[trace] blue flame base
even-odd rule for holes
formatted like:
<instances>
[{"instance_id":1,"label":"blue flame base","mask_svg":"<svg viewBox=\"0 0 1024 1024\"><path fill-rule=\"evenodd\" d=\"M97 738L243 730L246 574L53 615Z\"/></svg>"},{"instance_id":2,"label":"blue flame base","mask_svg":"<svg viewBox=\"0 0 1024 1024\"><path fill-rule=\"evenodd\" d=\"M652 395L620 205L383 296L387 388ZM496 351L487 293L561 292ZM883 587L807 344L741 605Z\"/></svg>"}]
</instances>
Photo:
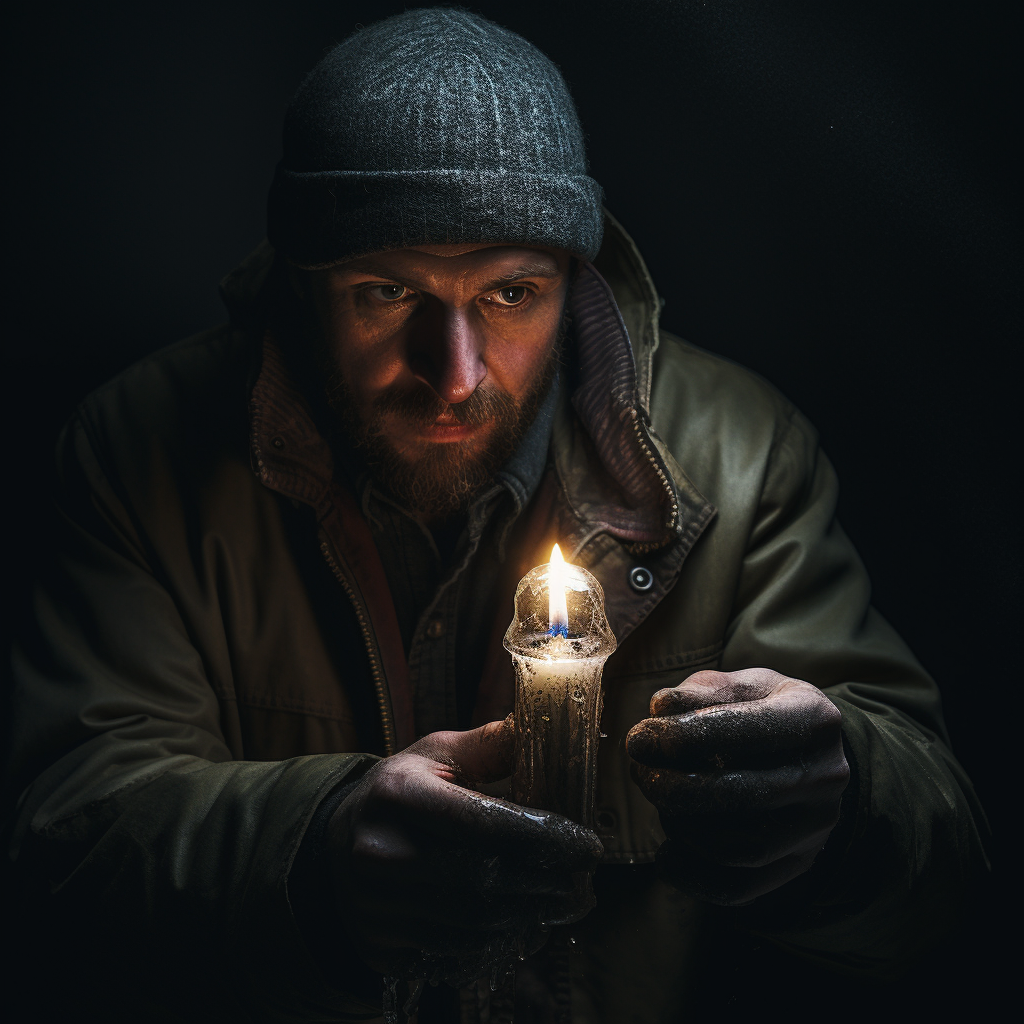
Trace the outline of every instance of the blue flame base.
<instances>
[{"instance_id":1,"label":"blue flame base","mask_svg":"<svg viewBox=\"0 0 1024 1024\"><path fill-rule=\"evenodd\" d=\"M547 632L547 637L553 637L560 636L568 640L568 628L566 624L559 624L550 626Z\"/></svg>"}]
</instances>

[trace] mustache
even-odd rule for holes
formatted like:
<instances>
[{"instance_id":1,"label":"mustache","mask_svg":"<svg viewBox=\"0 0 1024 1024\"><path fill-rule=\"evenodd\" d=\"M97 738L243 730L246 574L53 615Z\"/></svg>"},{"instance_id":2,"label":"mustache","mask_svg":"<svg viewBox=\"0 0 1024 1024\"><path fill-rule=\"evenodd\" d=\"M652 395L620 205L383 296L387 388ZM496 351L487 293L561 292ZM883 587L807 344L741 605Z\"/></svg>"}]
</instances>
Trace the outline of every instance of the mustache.
<instances>
[{"instance_id":1,"label":"mustache","mask_svg":"<svg viewBox=\"0 0 1024 1024\"><path fill-rule=\"evenodd\" d=\"M497 387L484 383L463 401L458 403L447 403L425 386L410 390L394 388L386 390L373 401L371 421L377 423L387 415L396 415L420 425L429 426L442 416L464 426L476 427L509 417L517 411L518 405L511 395Z\"/></svg>"}]
</instances>

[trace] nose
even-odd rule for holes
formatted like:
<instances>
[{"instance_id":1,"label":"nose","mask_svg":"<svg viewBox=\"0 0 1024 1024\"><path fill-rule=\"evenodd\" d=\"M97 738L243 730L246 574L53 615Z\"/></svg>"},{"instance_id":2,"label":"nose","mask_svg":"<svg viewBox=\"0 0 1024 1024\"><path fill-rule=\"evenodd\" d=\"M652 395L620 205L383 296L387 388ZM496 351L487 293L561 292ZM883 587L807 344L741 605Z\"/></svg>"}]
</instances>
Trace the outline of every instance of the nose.
<instances>
[{"instance_id":1,"label":"nose","mask_svg":"<svg viewBox=\"0 0 1024 1024\"><path fill-rule=\"evenodd\" d=\"M484 343L479 326L474 324L466 309L438 302L430 314L423 318L413 339L410 354L410 368L417 379L426 384L446 403L457 404L468 399L487 374L487 370L483 356Z\"/></svg>"}]
</instances>

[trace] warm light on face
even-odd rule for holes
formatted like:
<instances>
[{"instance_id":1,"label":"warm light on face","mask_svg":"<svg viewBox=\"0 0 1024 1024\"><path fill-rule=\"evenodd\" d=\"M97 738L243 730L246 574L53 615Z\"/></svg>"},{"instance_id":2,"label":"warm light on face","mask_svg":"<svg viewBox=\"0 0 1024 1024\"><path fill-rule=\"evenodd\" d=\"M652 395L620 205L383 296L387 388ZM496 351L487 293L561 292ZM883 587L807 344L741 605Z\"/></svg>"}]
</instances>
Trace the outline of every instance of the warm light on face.
<instances>
[{"instance_id":1,"label":"warm light on face","mask_svg":"<svg viewBox=\"0 0 1024 1024\"><path fill-rule=\"evenodd\" d=\"M568 619L566 595L566 580L565 563L557 543L553 546L548 569L549 609L549 625L548 636L557 636L568 637Z\"/></svg>"}]
</instances>

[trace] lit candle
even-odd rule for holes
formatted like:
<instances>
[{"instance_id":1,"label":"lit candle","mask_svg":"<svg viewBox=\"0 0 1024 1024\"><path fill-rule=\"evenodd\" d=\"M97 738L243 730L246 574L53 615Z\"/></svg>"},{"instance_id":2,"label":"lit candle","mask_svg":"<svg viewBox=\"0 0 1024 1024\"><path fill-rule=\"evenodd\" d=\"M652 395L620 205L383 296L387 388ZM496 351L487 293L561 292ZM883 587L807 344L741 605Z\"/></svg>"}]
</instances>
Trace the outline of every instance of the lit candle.
<instances>
[{"instance_id":1,"label":"lit candle","mask_svg":"<svg viewBox=\"0 0 1024 1024\"><path fill-rule=\"evenodd\" d=\"M601 680L604 663L617 645L605 615L603 590L597 579L582 567L565 562L556 543L549 563L534 568L519 583L515 597L515 615L503 642L511 654L516 672L514 769L512 779L512 797L515 802L560 813L588 827L592 821L602 697Z\"/></svg>"}]
</instances>

